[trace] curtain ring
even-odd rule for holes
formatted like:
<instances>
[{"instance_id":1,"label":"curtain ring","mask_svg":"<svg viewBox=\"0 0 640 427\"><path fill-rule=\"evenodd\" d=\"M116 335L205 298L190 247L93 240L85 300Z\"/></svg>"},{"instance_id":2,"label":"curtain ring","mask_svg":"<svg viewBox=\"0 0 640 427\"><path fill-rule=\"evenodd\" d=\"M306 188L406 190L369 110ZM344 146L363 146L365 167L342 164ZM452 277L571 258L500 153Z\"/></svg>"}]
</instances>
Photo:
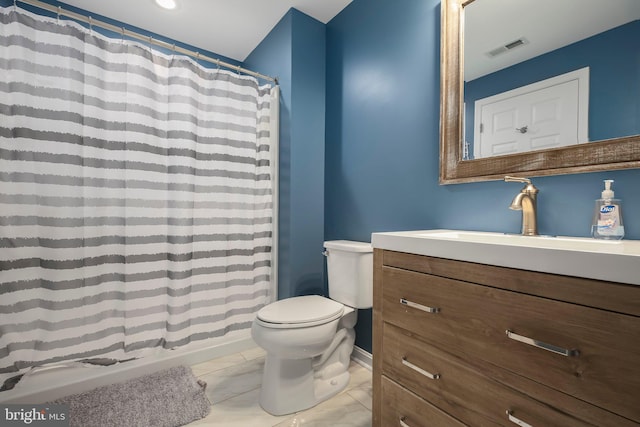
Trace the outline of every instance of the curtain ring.
<instances>
[{"instance_id":1,"label":"curtain ring","mask_svg":"<svg viewBox=\"0 0 640 427\"><path fill-rule=\"evenodd\" d=\"M153 36L149 35L148 38L146 45L147 49L149 53L153 54L153 49L154 41Z\"/></svg>"},{"instance_id":2,"label":"curtain ring","mask_svg":"<svg viewBox=\"0 0 640 427\"><path fill-rule=\"evenodd\" d=\"M217 70L219 71L221 68L220 64L220 60L218 57L216 60Z\"/></svg>"},{"instance_id":3,"label":"curtain ring","mask_svg":"<svg viewBox=\"0 0 640 427\"><path fill-rule=\"evenodd\" d=\"M89 23L89 27L91 34L93 31L92 17L90 16L88 17Z\"/></svg>"},{"instance_id":4,"label":"curtain ring","mask_svg":"<svg viewBox=\"0 0 640 427\"><path fill-rule=\"evenodd\" d=\"M236 68L237 73L240 78L241 75L241 67L239 64Z\"/></svg>"},{"instance_id":5,"label":"curtain ring","mask_svg":"<svg viewBox=\"0 0 640 427\"><path fill-rule=\"evenodd\" d=\"M177 55L176 48L176 43L174 42L171 49L172 49L171 59L171 63L173 63L174 60L176 60L176 53Z\"/></svg>"},{"instance_id":6,"label":"curtain ring","mask_svg":"<svg viewBox=\"0 0 640 427\"><path fill-rule=\"evenodd\" d=\"M125 27L123 27L125 26L121 27L121 33L122 43L126 42L125 41Z\"/></svg>"},{"instance_id":7,"label":"curtain ring","mask_svg":"<svg viewBox=\"0 0 640 427\"><path fill-rule=\"evenodd\" d=\"M57 19L59 25L60 23L61 7L62 6L58 6L57 9Z\"/></svg>"}]
</instances>

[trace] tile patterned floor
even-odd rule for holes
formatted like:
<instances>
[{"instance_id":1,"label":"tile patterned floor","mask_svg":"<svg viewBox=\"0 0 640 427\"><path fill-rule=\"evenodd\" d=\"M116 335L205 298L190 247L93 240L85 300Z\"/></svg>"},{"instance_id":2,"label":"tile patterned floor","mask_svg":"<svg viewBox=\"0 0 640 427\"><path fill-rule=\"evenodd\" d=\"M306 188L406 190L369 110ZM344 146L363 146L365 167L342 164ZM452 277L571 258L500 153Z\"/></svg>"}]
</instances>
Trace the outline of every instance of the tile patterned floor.
<instances>
[{"instance_id":1,"label":"tile patterned floor","mask_svg":"<svg viewBox=\"0 0 640 427\"><path fill-rule=\"evenodd\" d=\"M352 361L350 367L351 379L349 384L343 392L312 408L298 413L282 416L274 416L266 412L259 406L258 399L264 361L264 351L259 347L192 366L194 375L207 382L206 392L213 405L211 412L206 418L193 422L188 426L209 427L229 427L233 426L266 427L371 427L371 371Z\"/></svg>"}]
</instances>

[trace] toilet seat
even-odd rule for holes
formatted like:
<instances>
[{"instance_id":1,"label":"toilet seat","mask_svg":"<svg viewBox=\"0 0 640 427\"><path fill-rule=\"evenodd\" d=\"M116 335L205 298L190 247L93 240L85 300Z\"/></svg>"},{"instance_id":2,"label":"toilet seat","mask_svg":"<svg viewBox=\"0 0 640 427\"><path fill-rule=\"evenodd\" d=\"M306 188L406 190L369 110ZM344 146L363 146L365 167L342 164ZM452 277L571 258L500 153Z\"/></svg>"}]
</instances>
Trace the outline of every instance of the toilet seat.
<instances>
[{"instance_id":1,"label":"toilet seat","mask_svg":"<svg viewBox=\"0 0 640 427\"><path fill-rule=\"evenodd\" d=\"M271 328L301 328L325 324L341 317L344 311L344 305L330 299L317 295L310 295L306 296L293 297L271 303L258 311L256 320L260 325Z\"/></svg>"}]
</instances>

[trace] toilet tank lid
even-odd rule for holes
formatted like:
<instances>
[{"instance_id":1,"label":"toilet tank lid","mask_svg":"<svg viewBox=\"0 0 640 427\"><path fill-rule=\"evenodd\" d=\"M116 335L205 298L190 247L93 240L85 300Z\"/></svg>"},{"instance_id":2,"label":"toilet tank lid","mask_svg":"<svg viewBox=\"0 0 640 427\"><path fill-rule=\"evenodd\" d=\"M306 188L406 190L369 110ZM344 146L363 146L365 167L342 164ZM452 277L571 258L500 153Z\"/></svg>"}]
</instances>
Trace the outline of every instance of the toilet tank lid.
<instances>
[{"instance_id":1,"label":"toilet tank lid","mask_svg":"<svg viewBox=\"0 0 640 427\"><path fill-rule=\"evenodd\" d=\"M336 318L340 316L344 309L344 305L330 299L317 295L308 295L288 298L274 302L260 309L257 314L258 318L265 322L283 324L296 324L321 321Z\"/></svg>"},{"instance_id":2,"label":"toilet tank lid","mask_svg":"<svg viewBox=\"0 0 640 427\"><path fill-rule=\"evenodd\" d=\"M373 252L373 249L370 243L366 242L351 241L345 240L336 240L332 241L324 241L324 248L328 249L332 249L345 251L352 252Z\"/></svg>"}]
</instances>

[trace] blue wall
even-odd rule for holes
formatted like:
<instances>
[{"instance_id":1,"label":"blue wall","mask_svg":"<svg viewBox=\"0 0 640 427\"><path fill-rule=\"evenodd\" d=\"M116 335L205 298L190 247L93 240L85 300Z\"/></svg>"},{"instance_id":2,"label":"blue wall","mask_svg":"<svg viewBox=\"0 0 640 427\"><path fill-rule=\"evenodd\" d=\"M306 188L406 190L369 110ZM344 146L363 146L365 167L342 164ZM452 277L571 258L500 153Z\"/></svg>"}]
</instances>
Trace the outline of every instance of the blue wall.
<instances>
[{"instance_id":1,"label":"blue wall","mask_svg":"<svg viewBox=\"0 0 640 427\"><path fill-rule=\"evenodd\" d=\"M474 116L474 102L480 99L588 66L589 70L589 140L594 141L623 136L640 134L640 57L638 42L640 38L640 21L637 20L543 55L471 81L465 84L466 119L466 138L473 148Z\"/></svg>"},{"instance_id":2,"label":"blue wall","mask_svg":"<svg viewBox=\"0 0 640 427\"><path fill-rule=\"evenodd\" d=\"M355 0L327 25L327 102L325 190L325 238L369 241L371 232L397 230L444 228L506 232L520 232L520 214L507 208L521 186L515 183L489 182L440 186L438 180L440 0L403 0L399 2L384 0ZM540 233L588 237L594 200L599 197L603 178L615 179L616 196L622 197L627 238L640 240L640 169L609 172L534 178L534 183L540 190L538 206ZM358 318L357 345L371 351L370 312L365 312ZM610 106L614 113L618 106Z\"/></svg>"},{"instance_id":3,"label":"blue wall","mask_svg":"<svg viewBox=\"0 0 640 427\"><path fill-rule=\"evenodd\" d=\"M324 275L324 259L321 255L324 235L324 171L325 117L325 25L292 8L245 61L245 67L278 77L281 89L280 120L280 173L278 292L280 298L309 294L326 294Z\"/></svg>"}]
</instances>

